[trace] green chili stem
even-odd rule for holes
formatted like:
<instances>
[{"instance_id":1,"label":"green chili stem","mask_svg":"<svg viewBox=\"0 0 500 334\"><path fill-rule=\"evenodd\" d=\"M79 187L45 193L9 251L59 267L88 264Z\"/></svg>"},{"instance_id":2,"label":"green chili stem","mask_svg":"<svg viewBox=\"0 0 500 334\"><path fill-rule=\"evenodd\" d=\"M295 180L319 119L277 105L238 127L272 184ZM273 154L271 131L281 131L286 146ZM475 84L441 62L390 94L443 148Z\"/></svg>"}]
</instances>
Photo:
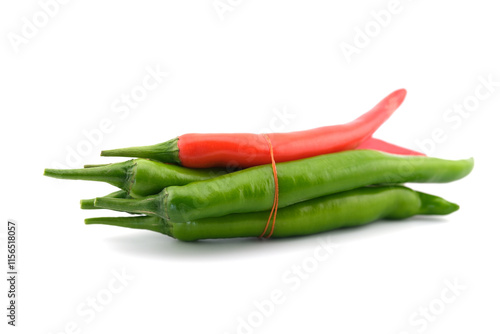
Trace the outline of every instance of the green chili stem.
<instances>
[{"instance_id":1,"label":"green chili stem","mask_svg":"<svg viewBox=\"0 0 500 334\"><path fill-rule=\"evenodd\" d=\"M178 138L176 138L166 142L158 144L146 146L132 147L119 149L105 150L101 152L101 156L110 156L147 158L159 161L172 163L181 164L179 157Z\"/></svg>"},{"instance_id":2,"label":"green chili stem","mask_svg":"<svg viewBox=\"0 0 500 334\"><path fill-rule=\"evenodd\" d=\"M136 229L142 229L149 230L160 233L170 235L170 231L169 226L165 224L163 220L156 217L150 216L130 216L128 217L105 217L91 218L85 219L85 224L101 224L108 225L131 228Z\"/></svg>"},{"instance_id":3,"label":"green chili stem","mask_svg":"<svg viewBox=\"0 0 500 334\"><path fill-rule=\"evenodd\" d=\"M83 180L98 181L105 182L123 189L125 188L132 169L134 165L134 160L129 160L129 161L91 168L73 169L45 169L44 174L46 176L62 179Z\"/></svg>"},{"instance_id":4,"label":"green chili stem","mask_svg":"<svg viewBox=\"0 0 500 334\"><path fill-rule=\"evenodd\" d=\"M82 199L80 202L81 209L87 210L90 209L102 209L94 205L95 198L91 198L93 199ZM123 190L120 190L109 194L103 197L110 198L129 198L129 196L127 192Z\"/></svg>"},{"instance_id":5,"label":"green chili stem","mask_svg":"<svg viewBox=\"0 0 500 334\"><path fill-rule=\"evenodd\" d=\"M86 164L82 167L85 168L92 168L106 166L111 164L109 163L105 164Z\"/></svg>"},{"instance_id":6,"label":"green chili stem","mask_svg":"<svg viewBox=\"0 0 500 334\"><path fill-rule=\"evenodd\" d=\"M99 197L94 200L94 206L102 208L106 208L118 211L151 215L155 215L156 212L161 211L161 204L157 197L153 195L142 199L124 199L103 197Z\"/></svg>"}]
</instances>

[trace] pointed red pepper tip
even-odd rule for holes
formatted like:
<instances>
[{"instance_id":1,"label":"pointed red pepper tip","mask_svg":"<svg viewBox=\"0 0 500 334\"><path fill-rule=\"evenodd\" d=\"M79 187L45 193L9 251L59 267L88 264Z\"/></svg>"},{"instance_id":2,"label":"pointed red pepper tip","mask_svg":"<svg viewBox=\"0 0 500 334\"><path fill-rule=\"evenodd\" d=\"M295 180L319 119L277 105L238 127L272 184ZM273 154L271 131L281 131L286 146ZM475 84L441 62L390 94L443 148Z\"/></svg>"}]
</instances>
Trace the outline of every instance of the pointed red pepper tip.
<instances>
[{"instance_id":1,"label":"pointed red pepper tip","mask_svg":"<svg viewBox=\"0 0 500 334\"><path fill-rule=\"evenodd\" d=\"M402 88L402 89L397 90L388 95L386 99L384 99L385 103L389 104L388 105L387 110L392 114L403 102L405 98L407 93L406 89Z\"/></svg>"},{"instance_id":2,"label":"pointed red pepper tip","mask_svg":"<svg viewBox=\"0 0 500 334\"><path fill-rule=\"evenodd\" d=\"M395 100L399 101L399 104L401 104L404 100L407 94L407 90L403 88L395 91L390 95L393 95L395 99Z\"/></svg>"}]
</instances>

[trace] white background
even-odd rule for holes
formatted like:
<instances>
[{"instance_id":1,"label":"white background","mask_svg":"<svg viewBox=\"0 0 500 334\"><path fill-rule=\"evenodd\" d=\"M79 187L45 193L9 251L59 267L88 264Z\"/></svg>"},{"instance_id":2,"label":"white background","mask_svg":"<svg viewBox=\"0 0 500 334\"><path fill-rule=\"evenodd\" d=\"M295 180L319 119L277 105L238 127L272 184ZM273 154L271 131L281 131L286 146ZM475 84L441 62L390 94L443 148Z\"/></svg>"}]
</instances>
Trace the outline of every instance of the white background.
<instances>
[{"instance_id":1,"label":"white background","mask_svg":"<svg viewBox=\"0 0 500 334\"><path fill-rule=\"evenodd\" d=\"M6 326L6 280L0 283L2 331L25 333L286 333L462 333L499 331L500 297L498 195L498 133L500 98L500 54L498 9L493 1L400 1L398 12L380 26L370 13L388 9L390 1L220 1L231 8L220 15L211 1L72 1L61 5L45 23L38 1L1 2L0 9L0 51L1 169L2 273L5 268L6 219L18 222L19 244L18 328ZM290 131L346 122L366 111L398 87L408 89L407 100L375 136L414 149L426 139L429 155L453 159L475 157L476 167L469 177L451 184L413 186L461 204L461 210L444 218L427 219L416 217L402 222L379 222L365 227L278 241L241 240L183 243L152 232L83 225L83 218L111 213L79 210L79 199L103 195L114 190L106 184L43 178L43 168L66 163L69 153L87 140L83 132L95 131L106 118L113 128L88 149L77 164L120 161L98 157L101 149L158 143L188 132L262 132L277 124L276 131ZM149 67L170 73L129 113L114 111L121 97L141 85ZM292 266L310 265L320 241L334 245L337 249L301 280L299 288L284 280ZM281 290L285 298L257 327L241 328L241 321L260 321L255 303L269 298L273 290ZM108 286L117 271L133 277L120 292L110 294ZM42 25L19 45L11 43L36 16ZM496 82L487 98L473 100L476 90L487 77ZM86 304L91 298L112 296L93 318ZM446 111L465 102L479 102L466 117ZM340 45L354 44L356 37L359 48L347 62ZM370 41L360 46L359 29L372 28ZM462 286L455 297L450 290L442 302L448 282ZM279 110L294 114L286 122L273 120ZM441 132L440 143L428 144L433 132ZM431 307L427 320L420 312Z\"/></svg>"}]
</instances>

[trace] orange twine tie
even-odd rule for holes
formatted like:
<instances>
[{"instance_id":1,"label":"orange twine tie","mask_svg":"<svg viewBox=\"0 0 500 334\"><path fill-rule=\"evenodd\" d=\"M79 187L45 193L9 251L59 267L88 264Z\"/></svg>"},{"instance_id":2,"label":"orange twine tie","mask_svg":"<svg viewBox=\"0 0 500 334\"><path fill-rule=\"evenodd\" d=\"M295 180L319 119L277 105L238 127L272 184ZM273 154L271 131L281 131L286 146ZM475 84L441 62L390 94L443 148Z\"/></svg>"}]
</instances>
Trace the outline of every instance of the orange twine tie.
<instances>
[{"instance_id":1,"label":"orange twine tie","mask_svg":"<svg viewBox=\"0 0 500 334\"><path fill-rule=\"evenodd\" d=\"M270 215L264 230L258 238L262 238L266 233L268 229L272 217L272 222L271 229L269 233L265 238L270 238L272 235L274 230L277 212L278 206L279 188L278 183L278 179L276 165L273 152L273 147L270 139L267 134L262 134L268 143L270 152L272 166L275 186L274 200Z\"/></svg>"}]
</instances>

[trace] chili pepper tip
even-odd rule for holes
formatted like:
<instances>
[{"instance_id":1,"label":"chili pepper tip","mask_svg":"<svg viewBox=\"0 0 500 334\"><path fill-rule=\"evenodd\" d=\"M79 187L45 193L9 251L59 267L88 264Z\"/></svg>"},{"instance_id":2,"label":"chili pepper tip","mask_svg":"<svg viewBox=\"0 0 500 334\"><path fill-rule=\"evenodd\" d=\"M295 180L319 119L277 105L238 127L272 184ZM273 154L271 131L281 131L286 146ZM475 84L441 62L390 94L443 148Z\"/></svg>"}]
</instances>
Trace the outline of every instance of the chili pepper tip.
<instances>
[{"instance_id":1,"label":"chili pepper tip","mask_svg":"<svg viewBox=\"0 0 500 334\"><path fill-rule=\"evenodd\" d=\"M417 192L420 198L421 202L420 214L431 215L446 215L452 213L456 211L460 208L458 204L450 202L440 197L424 193Z\"/></svg>"}]
</instances>

